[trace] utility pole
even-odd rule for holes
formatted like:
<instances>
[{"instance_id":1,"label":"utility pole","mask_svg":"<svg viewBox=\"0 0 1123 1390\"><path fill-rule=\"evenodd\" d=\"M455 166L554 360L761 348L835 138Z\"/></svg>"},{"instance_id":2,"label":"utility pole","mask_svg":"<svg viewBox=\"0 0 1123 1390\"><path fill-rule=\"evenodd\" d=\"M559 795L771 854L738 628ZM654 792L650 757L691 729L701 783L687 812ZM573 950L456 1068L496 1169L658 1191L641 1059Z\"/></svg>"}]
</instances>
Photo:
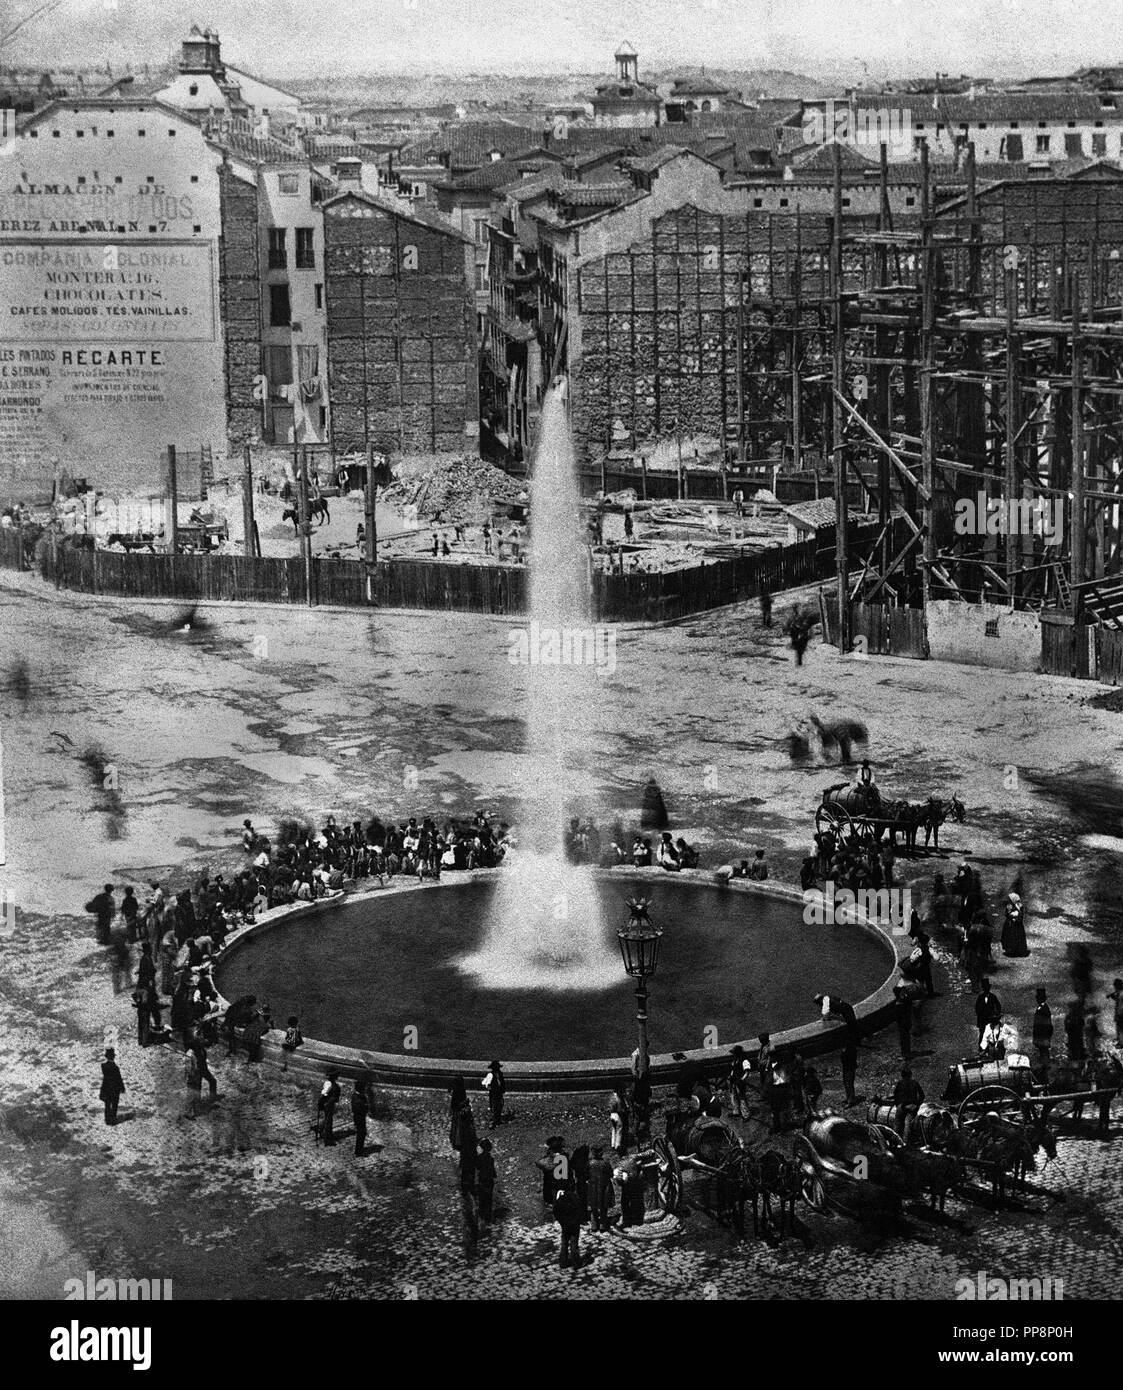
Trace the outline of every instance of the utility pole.
<instances>
[{"instance_id":1,"label":"utility pole","mask_svg":"<svg viewBox=\"0 0 1123 1390\"><path fill-rule=\"evenodd\" d=\"M367 577L367 602L374 604L377 555L377 529L376 502L377 482L374 463L375 455L374 445L368 444L366 451L367 457L364 496L364 555Z\"/></svg>"},{"instance_id":2,"label":"utility pole","mask_svg":"<svg viewBox=\"0 0 1123 1390\"><path fill-rule=\"evenodd\" d=\"M851 647L850 632L848 542L848 512L846 500L846 479L843 434L842 397L844 385L844 343L842 261L842 187L841 148L837 142L832 145L833 179L833 217L830 272L833 307L832 422L833 471L836 506L836 547L839 647L840 653L848 653Z\"/></svg>"},{"instance_id":3,"label":"utility pole","mask_svg":"<svg viewBox=\"0 0 1123 1390\"><path fill-rule=\"evenodd\" d=\"M1071 278L1072 353L1071 363L1072 492L1071 549L1071 580L1074 623L1078 625L1082 618L1082 591L1077 586L1085 581L1085 489L1084 466L1083 389L1083 351L1080 339L1081 329L1081 285L1079 273L1074 272Z\"/></svg>"},{"instance_id":4,"label":"utility pole","mask_svg":"<svg viewBox=\"0 0 1123 1390\"><path fill-rule=\"evenodd\" d=\"M920 344L922 361L919 375L921 430L921 478L924 494L918 508L923 526L921 587L922 603L926 613L929 602L932 568L936 560L936 539L934 519L935 467L936 456L935 433L934 372L936 291L933 201L927 140L920 147L922 243L921 252L922 291ZM916 506L915 490L909 488L910 501Z\"/></svg>"},{"instance_id":5,"label":"utility pole","mask_svg":"<svg viewBox=\"0 0 1123 1390\"><path fill-rule=\"evenodd\" d=\"M307 451L294 440L293 445L294 467L297 480L298 504L298 524L301 536L305 576L305 591L307 606L313 607L312 574L312 549L308 491L307 460Z\"/></svg>"},{"instance_id":6,"label":"utility pole","mask_svg":"<svg viewBox=\"0 0 1123 1390\"><path fill-rule=\"evenodd\" d=\"M243 447L243 522L245 541L244 550L247 558L255 556L258 552L256 538L253 499L253 480L251 447L247 442Z\"/></svg>"},{"instance_id":7,"label":"utility pole","mask_svg":"<svg viewBox=\"0 0 1123 1390\"><path fill-rule=\"evenodd\" d=\"M176 445L168 444L167 450L168 488L170 499L167 535L169 553L174 557L178 551L178 493Z\"/></svg>"},{"instance_id":8,"label":"utility pole","mask_svg":"<svg viewBox=\"0 0 1123 1390\"><path fill-rule=\"evenodd\" d=\"M737 335L736 347L737 385L736 395L738 416L737 425L738 470L743 474L745 467L744 390L744 302L747 272L741 271L738 278Z\"/></svg>"}]
</instances>

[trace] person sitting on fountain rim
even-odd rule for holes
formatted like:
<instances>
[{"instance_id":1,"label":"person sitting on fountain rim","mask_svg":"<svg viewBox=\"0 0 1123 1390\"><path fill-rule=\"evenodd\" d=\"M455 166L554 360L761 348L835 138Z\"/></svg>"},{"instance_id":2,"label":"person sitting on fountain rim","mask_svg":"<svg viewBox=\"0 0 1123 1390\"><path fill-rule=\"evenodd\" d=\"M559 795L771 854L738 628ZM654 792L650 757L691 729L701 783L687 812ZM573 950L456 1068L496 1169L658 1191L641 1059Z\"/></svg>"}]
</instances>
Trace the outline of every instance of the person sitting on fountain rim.
<instances>
[{"instance_id":1,"label":"person sitting on fountain rim","mask_svg":"<svg viewBox=\"0 0 1123 1390\"><path fill-rule=\"evenodd\" d=\"M674 845L669 831L664 831L657 849L657 864L666 871L676 872L681 868L679 857Z\"/></svg>"},{"instance_id":2,"label":"person sitting on fountain rim","mask_svg":"<svg viewBox=\"0 0 1123 1390\"><path fill-rule=\"evenodd\" d=\"M767 880L768 876L768 868L763 849L756 851L754 860L749 869L747 876L752 880L761 881Z\"/></svg>"}]
</instances>

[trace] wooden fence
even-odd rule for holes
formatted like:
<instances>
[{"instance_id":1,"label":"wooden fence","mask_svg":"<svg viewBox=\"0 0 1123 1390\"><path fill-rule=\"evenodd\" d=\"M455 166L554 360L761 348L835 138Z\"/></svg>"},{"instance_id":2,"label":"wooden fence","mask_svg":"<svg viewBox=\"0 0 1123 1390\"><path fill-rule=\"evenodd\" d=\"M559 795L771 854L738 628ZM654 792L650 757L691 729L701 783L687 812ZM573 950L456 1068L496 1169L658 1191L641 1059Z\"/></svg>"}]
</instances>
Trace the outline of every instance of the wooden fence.
<instances>
[{"instance_id":1,"label":"wooden fence","mask_svg":"<svg viewBox=\"0 0 1123 1390\"><path fill-rule=\"evenodd\" d=\"M43 575L60 587L89 593L191 601L214 600L301 604L308 600L303 560L222 555L176 555L95 551L45 544L39 547ZM672 621L694 613L815 582L834 574L835 548L819 538L743 556L654 573L594 574L592 611L597 622ZM311 570L311 603L360 608L367 606L471 612L513 617L527 612L528 571L523 567L448 564L440 561L395 560L378 563L368 588L366 568L361 562L316 557ZM875 541L877 525L855 527L851 537L851 553L861 560ZM18 537L13 545L1 542L0 557L19 554Z\"/></svg>"}]
</instances>

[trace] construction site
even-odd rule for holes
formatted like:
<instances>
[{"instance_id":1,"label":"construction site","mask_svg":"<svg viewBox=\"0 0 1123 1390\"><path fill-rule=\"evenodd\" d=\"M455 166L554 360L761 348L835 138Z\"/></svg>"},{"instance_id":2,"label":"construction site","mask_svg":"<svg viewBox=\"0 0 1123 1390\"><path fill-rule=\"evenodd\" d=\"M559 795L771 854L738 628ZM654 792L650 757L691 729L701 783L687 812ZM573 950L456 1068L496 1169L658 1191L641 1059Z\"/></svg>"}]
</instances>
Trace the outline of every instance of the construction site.
<instances>
[{"instance_id":1,"label":"construction site","mask_svg":"<svg viewBox=\"0 0 1123 1390\"><path fill-rule=\"evenodd\" d=\"M983 604L980 651L1003 644L998 617L1023 645L1025 612L1041 625L1043 669L1118 679L1116 640L1123 597L1120 572L1121 436L1118 402L1123 383L1123 187L1117 171L1093 166L1080 177L977 184L973 145L966 150L964 195L938 205L924 146L920 150L920 208L906 219L891 215L884 147L881 216L854 218L845 211L841 147L835 144L834 217L716 216L685 207L653 224L649 241L580 265L580 355L573 369L587 457L613 420L638 440L689 425L718 434L732 476L778 463L782 481L812 472L834 496L839 560L837 590L828 625L844 651L864 636L863 650L929 656L923 617ZM863 563L847 552L854 510L879 518L878 544Z\"/></svg>"}]
</instances>

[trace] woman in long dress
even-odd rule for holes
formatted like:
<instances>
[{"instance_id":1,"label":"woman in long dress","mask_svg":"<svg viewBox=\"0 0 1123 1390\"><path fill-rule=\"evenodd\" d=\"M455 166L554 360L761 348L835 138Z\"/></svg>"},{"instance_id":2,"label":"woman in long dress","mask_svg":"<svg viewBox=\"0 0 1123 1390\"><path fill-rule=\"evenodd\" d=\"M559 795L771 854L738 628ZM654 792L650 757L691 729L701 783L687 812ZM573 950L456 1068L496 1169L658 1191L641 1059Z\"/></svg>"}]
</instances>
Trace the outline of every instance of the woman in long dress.
<instances>
[{"instance_id":1,"label":"woman in long dress","mask_svg":"<svg viewBox=\"0 0 1123 1390\"><path fill-rule=\"evenodd\" d=\"M1005 906L1001 942L1004 955L1008 957L1027 957L1030 953L1027 942L1024 923L1024 909L1018 893L1010 892Z\"/></svg>"}]
</instances>

